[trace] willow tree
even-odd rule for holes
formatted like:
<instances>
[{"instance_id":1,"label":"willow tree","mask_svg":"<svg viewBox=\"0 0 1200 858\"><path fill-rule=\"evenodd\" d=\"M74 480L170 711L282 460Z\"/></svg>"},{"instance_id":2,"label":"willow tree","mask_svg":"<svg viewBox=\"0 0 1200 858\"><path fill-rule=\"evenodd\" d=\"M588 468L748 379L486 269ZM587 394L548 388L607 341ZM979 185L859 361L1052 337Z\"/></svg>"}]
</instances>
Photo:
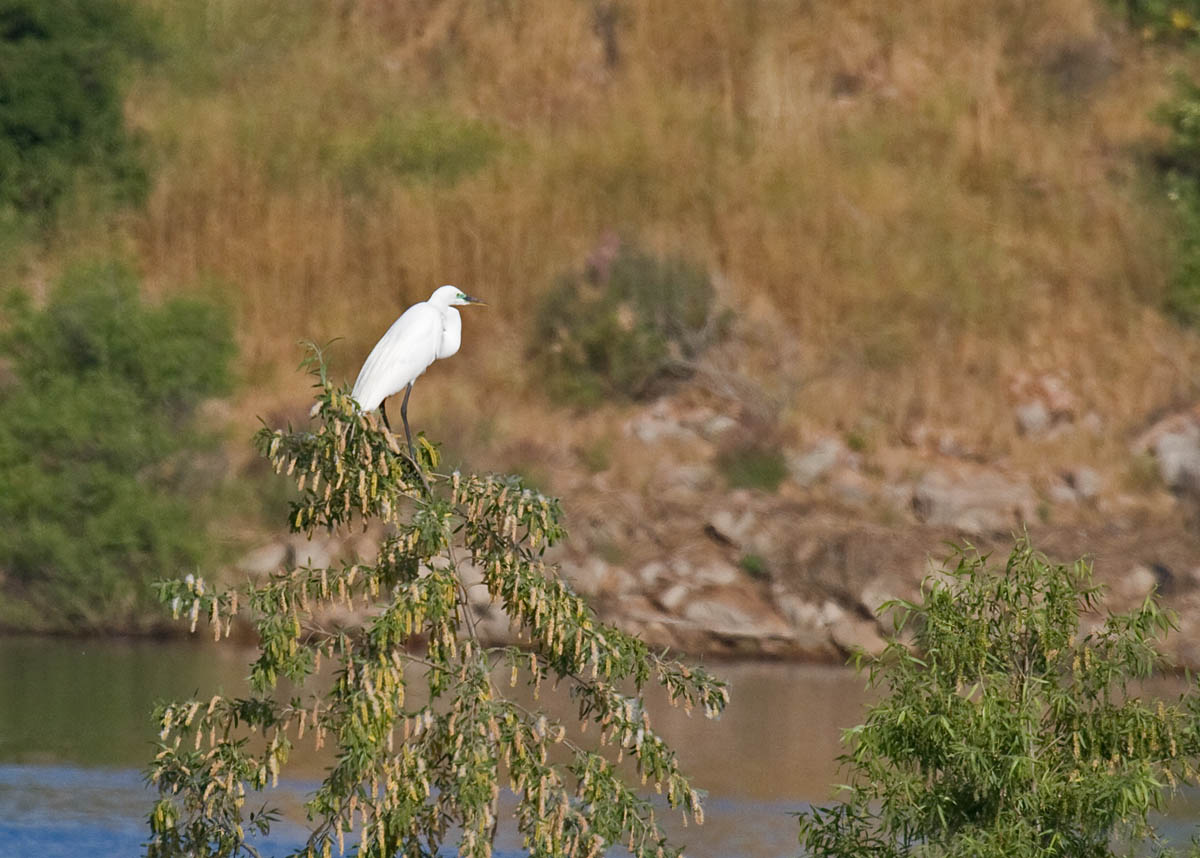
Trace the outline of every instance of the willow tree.
<instances>
[{"instance_id":1,"label":"willow tree","mask_svg":"<svg viewBox=\"0 0 1200 858\"><path fill-rule=\"evenodd\" d=\"M863 724L846 732L849 750L841 759L849 774L841 803L810 809L800 817L800 842L806 854L838 858L1108 858L1119 855L1165 855L1152 821L1177 786L1200 784L1200 694L1193 679L1173 702L1146 695L1145 681L1170 665L1160 653L1160 640L1176 623L1152 596L1127 613L1099 614L1100 595L1087 563L1057 564L1033 549L1026 536L1016 544L1006 564L996 567L974 550L960 550L955 567L925 581L920 601L891 603L897 632L880 655L859 657L881 699L869 707ZM1200 844L1187 854L1200 857Z\"/></svg>"},{"instance_id":2,"label":"willow tree","mask_svg":"<svg viewBox=\"0 0 1200 858\"><path fill-rule=\"evenodd\" d=\"M294 532L340 531L376 518L389 530L373 562L286 569L222 592L193 576L161 585L161 595L177 616L210 624L214 637L227 637L237 616L252 621L260 639L246 699L216 695L159 706L161 745L148 773L161 794L150 816L150 857L257 855L246 830L268 831L273 813L247 813L248 796L275 783L297 741L332 747L333 764L306 806L312 833L293 856L328 856L357 848L358 856L434 855L454 829L459 855L490 856L500 820L498 801L503 784L516 794L515 822L532 856L595 856L618 842L640 857L679 854L667 841L646 792L650 785L683 814L702 820L700 795L680 770L675 753L654 730L641 693L648 685L661 685L672 702L715 718L727 703L726 686L704 671L654 653L636 637L600 622L542 555L564 536L560 504L509 476L438 473L439 451L421 436L415 462L373 416L360 413L346 392L330 385L318 352L311 363L318 387L311 430L259 430L255 444L278 472L295 480L299 491L288 518ZM487 646L480 637L461 573L467 562L478 568L491 597L508 614L522 646ZM521 702L517 685L539 686L549 678L573 699L579 723L563 723ZM357 628L327 629L319 620L323 609L336 605L362 607L363 622ZM276 683L284 676L300 693L284 701ZM626 755L645 788L626 781ZM335 663L332 681L317 677L323 661Z\"/></svg>"}]
</instances>

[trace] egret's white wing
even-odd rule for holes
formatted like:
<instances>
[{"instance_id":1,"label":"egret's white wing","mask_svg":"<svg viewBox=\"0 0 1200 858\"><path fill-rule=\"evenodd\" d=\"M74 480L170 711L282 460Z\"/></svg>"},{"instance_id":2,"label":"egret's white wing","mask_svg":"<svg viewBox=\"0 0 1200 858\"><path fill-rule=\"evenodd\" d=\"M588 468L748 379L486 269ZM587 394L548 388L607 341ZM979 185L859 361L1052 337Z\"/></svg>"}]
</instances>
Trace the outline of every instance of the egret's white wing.
<instances>
[{"instance_id":1,"label":"egret's white wing","mask_svg":"<svg viewBox=\"0 0 1200 858\"><path fill-rule=\"evenodd\" d=\"M442 319L438 310L423 301L412 306L397 319L374 347L365 362L354 385L353 397L365 412L378 407L384 398L402 390L422 373L436 359L442 335Z\"/></svg>"}]
</instances>

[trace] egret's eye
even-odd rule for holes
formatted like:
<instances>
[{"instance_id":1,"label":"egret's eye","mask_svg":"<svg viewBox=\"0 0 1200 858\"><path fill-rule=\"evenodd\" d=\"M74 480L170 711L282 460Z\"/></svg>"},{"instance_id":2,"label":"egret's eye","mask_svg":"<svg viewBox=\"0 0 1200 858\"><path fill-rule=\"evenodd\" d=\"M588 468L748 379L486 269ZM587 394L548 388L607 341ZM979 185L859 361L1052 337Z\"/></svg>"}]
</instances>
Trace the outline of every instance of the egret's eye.
<instances>
[{"instance_id":1,"label":"egret's eye","mask_svg":"<svg viewBox=\"0 0 1200 858\"><path fill-rule=\"evenodd\" d=\"M468 299L466 295L462 293L458 293L457 300L463 301L467 301Z\"/></svg>"}]
</instances>

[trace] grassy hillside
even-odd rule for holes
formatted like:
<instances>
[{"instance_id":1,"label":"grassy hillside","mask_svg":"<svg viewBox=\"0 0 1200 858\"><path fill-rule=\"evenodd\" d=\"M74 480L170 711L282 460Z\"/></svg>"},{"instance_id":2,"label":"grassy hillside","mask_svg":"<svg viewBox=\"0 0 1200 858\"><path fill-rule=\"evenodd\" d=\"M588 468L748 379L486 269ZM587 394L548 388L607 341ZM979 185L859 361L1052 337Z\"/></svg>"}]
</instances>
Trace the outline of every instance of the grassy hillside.
<instances>
[{"instance_id":1,"label":"grassy hillside","mask_svg":"<svg viewBox=\"0 0 1200 858\"><path fill-rule=\"evenodd\" d=\"M1197 340L1160 313L1172 262L1169 211L1144 167L1162 133L1151 114L1170 93L1170 73L1199 65L1187 50L1152 43L1097 0L907 3L708 0L651 4L620 0L530 0L523 2L328 0L139 0L158 20L164 54L135 79L126 112L153 152L153 187L146 205L104 236L65 228L37 271L114 244L134 258L151 293L209 287L232 295L238 308L247 415L300 400L304 381L293 373L297 338L341 338L334 369L351 378L370 345L402 307L450 281L490 300L492 309L470 316L464 352L438 372L448 391L424 397L421 408L459 421L514 395L540 411L539 383L524 357L531 314L558 272L578 265L609 229L709 265L737 319L732 342L714 357L715 373L752 398L780 433L799 439L821 432L877 432L895 438L919 423L954 426L965 444L992 453L1019 452L1008 391L1025 374L1057 373L1068 380L1083 413L1095 410L1113 431L1091 442L1091 456L1115 451L1147 414L1194 397ZM506 432L508 416L475 432Z\"/></svg>"}]
</instances>

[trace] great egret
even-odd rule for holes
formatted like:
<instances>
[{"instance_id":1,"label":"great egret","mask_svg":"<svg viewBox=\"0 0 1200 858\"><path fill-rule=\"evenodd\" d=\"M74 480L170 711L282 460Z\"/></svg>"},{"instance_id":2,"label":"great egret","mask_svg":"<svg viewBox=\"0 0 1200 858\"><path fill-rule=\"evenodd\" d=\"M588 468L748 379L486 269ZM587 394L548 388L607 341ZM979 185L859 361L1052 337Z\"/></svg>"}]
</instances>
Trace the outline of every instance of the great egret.
<instances>
[{"instance_id":1,"label":"great egret","mask_svg":"<svg viewBox=\"0 0 1200 858\"><path fill-rule=\"evenodd\" d=\"M453 285L444 285L434 291L428 300L412 305L395 321L370 352L355 382L352 395L364 412L380 408L385 424L390 428L384 404L386 397L405 389L401 413L410 453L415 458L407 417L407 405L414 381L436 360L454 355L460 349L462 324L460 314L453 307L474 304L485 304L481 300L468 296Z\"/></svg>"}]
</instances>

